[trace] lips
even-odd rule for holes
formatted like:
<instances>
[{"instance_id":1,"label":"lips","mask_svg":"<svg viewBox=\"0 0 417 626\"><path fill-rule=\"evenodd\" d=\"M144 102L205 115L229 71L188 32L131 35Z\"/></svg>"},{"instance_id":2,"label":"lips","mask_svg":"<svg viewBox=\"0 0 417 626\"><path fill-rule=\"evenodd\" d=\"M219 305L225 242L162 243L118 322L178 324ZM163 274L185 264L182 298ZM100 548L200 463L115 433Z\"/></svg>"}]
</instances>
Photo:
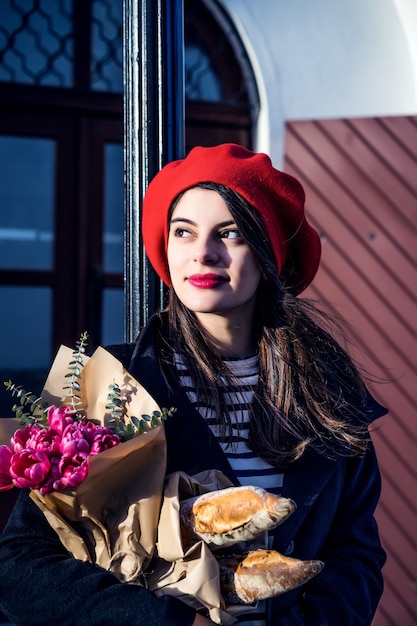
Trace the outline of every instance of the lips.
<instances>
[{"instance_id":1,"label":"lips","mask_svg":"<svg viewBox=\"0 0 417 626\"><path fill-rule=\"evenodd\" d=\"M188 277L188 282L192 285L198 288L203 289L212 289L220 286L228 282L227 278L220 275L211 273L205 274L198 274L192 275Z\"/></svg>"}]
</instances>

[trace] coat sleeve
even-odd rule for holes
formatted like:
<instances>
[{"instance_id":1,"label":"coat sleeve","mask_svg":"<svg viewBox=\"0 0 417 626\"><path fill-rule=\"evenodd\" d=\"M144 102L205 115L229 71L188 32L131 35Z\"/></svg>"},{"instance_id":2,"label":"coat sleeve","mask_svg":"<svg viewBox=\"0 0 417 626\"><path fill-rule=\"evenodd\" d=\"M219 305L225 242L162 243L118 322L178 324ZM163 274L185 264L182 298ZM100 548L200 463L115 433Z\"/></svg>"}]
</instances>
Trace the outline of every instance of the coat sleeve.
<instances>
[{"instance_id":1,"label":"coat sleeve","mask_svg":"<svg viewBox=\"0 0 417 626\"><path fill-rule=\"evenodd\" d=\"M0 607L13 624L35 626L55 624L62 626L103 626L107 625L128 626L187 626L193 623L195 611L177 599L166 597L158 599L150 591L135 585L121 583L110 573L94 565L74 559L64 548L42 513L29 497L27 491L22 491L7 525L0 538Z\"/></svg>"},{"instance_id":2,"label":"coat sleeve","mask_svg":"<svg viewBox=\"0 0 417 626\"><path fill-rule=\"evenodd\" d=\"M272 617L271 626L365 626L371 623L383 590L382 570L386 557L380 541L374 513L380 494L380 476L375 453L372 447L363 458L347 460L343 486L339 494L334 489L333 498L339 497L334 516L327 520L328 508L324 502L330 497L329 491L317 500L310 517L306 519L294 542L304 547L301 558L320 558L325 564L323 571L299 591L297 599L287 613ZM323 536L324 540L319 545L316 538Z\"/></svg>"}]
</instances>

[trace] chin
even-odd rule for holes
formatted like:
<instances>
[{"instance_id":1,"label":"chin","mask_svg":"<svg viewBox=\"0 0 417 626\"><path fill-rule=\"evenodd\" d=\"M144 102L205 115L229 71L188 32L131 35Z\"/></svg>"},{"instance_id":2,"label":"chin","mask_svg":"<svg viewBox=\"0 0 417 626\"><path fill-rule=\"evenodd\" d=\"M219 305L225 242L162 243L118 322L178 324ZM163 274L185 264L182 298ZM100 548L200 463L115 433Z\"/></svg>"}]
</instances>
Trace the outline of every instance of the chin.
<instances>
[{"instance_id":1,"label":"chin","mask_svg":"<svg viewBox=\"0 0 417 626\"><path fill-rule=\"evenodd\" d=\"M183 303L187 308L196 313L201 312L207 313L220 311L224 308L218 300L211 297L203 296L197 296L189 296L185 298L180 298Z\"/></svg>"}]
</instances>

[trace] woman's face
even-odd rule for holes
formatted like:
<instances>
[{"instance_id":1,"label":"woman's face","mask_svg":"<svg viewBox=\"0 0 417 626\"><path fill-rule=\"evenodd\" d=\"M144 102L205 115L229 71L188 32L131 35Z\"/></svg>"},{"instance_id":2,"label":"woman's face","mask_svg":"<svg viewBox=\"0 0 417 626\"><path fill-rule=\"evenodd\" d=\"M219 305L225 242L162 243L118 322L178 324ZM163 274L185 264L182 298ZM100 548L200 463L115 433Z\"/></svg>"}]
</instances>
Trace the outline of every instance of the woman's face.
<instances>
[{"instance_id":1,"label":"woman's face","mask_svg":"<svg viewBox=\"0 0 417 626\"><path fill-rule=\"evenodd\" d=\"M186 307L195 312L201 321L204 314L214 313L235 318L245 319L251 323L253 318L255 295L261 278L261 274L254 257L239 231L227 206L221 196L215 191L199 188L194 188L185 192L177 204L172 214L169 227L168 248L168 262L172 286L178 297Z\"/></svg>"}]
</instances>

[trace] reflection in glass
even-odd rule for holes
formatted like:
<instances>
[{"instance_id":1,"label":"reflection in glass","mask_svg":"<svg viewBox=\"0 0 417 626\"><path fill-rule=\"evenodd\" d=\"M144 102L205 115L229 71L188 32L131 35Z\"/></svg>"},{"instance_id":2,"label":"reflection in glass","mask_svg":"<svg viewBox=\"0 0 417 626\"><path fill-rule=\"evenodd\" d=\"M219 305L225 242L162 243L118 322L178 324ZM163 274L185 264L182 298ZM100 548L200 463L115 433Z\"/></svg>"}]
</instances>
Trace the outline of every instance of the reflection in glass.
<instances>
[{"instance_id":1,"label":"reflection in glass","mask_svg":"<svg viewBox=\"0 0 417 626\"><path fill-rule=\"evenodd\" d=\"M1 379L0 396L0 416L7 417L12 403L10 395L6 391L2 381L11 379L15 384L23 386L26 391L31 391L38 396L41 391L52 362L52 290L47 287L11 287L1 286L0 291L0 326L2 330L0 353L0 375Z\"/></svg>"},{"instance_id":2,"label":"reflection in glass","mask_svg":"<svg viewBox=\"0 0 417 626\"><path fill-rule=\"evenodd\" d=\"M185 79L186 99L191 101L193 100L211 102L220 102L224 99L219 78L213 68L213 65L209 55L200 42L193 42L195 43L186 45L185 50Z\"/></svg>"},{"instance_id":3,"label":"reflection in glass","mask_svg":"<svg viewBox=\"0 0 417 626\"><path fill-rule=\"evenodd\" d=\"M103 309L102 332L102 341L103 345L106 345L123 342L124 334L124 295L122 289L105 289L103 293Z\"/></svg>"},{"instance_id":4,"label":"reflection in glass","mask_svg":"<svg viewBox=\"0 0 417 626\"><path fill-rule=\"evenodd\" d=\"M104 272L123 272L124 236L124 192L123 169L123 144L109 143L105 147L105 157L104 222Z\"/></svg>"},{"instance_id":5,"label":"reflection in glass","mask_svg":"<svg viewBox=\"0 0 417 626\"><path fill-rule=\"evenodd\" d=\"M55 143L53 139L7 136L0 136L0 269L33 269L48 270L53 268L54 218L54 177Z\"/></svg>"}]
</instances>

